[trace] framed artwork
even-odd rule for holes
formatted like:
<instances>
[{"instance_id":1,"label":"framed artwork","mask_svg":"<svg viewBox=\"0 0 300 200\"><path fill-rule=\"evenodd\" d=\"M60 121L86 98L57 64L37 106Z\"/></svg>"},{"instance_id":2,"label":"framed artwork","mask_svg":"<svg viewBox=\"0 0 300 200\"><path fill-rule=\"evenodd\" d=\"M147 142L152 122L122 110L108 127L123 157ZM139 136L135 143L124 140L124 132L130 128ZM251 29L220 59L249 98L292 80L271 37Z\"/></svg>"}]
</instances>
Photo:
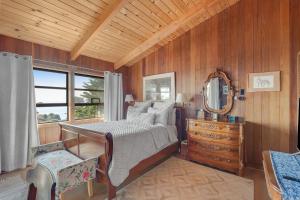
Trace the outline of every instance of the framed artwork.
<instances>
[{"instance_id":1,"label":"framed artwork","mask_svg":"<svg viewBox=\"0 0 300 200\"><path fill-rule=\"evenodd\" d=\"M269 91L280 91L280 71L276 71L274 72L256 73L250 73L248 77L248 92L252 92Z\"/></svg>"},{"instance_id":2,"label":"framed artwork","mask_svg":"<svg viewBox=\"0 0 300 200\"><path fill-rule=\"evenodd\" d=\"M146 101L150 100L153 101L170 101L175 102L175 74L176 73L172 72L171 73L167 73L154 75L148 76L143 77L143 100Z\"/></svg>"}]
</instances>

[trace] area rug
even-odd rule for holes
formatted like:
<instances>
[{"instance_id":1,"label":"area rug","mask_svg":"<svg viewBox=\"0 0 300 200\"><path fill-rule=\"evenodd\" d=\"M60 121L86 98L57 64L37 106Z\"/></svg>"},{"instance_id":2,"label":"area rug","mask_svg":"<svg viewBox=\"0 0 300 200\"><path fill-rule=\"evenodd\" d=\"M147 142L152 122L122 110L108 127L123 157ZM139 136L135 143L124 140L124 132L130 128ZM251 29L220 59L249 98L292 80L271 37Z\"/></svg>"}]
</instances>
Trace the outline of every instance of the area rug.
<instances>
[{"instance_id":1,"label":"area rug","mask_svg":"<svg viewBox=\"0 0 300 200\"><path fill-rule=\"evenodd\" d=\"M27 200L28 192L28 185L22 176L22 174L20 173L10 173L12 174L8 174L2 175L0 177L0 200Z\"/></svg>"},{"instance_id":2,"label":"area rug","mask_svg":"<svg viewBox=\"0 0 300 200\"><path fill-rule=\"evenodd\" d=\"M161 164L137 179L117 193L117 200L194 200L253 200L254 196L254 184L252 180L247 179L231 174L223 172L191 162L174 157L172 157Z\"/></svg>"}]
</instances>

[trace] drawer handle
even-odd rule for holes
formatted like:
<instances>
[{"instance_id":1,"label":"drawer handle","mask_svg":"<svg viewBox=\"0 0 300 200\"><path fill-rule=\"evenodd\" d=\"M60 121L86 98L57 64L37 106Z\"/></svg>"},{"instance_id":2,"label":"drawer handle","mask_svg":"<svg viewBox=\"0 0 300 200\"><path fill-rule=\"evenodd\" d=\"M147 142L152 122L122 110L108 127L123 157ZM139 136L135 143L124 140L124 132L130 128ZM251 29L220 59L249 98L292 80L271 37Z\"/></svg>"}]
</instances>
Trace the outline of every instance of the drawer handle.
<instances>
[{"instance_id":1,"label":"drawer handle","mask_svg":"<svg viewBox=\"0 0 300 200\"><path fill-rule=\"evenodd\" d=\"M195 135L199 135L205 137L215 139L221 139L234 140L234 138L230 136L226 136L218 135L211 133L206 133L194 132Z\"/></svg>"},{"instance_id":2,"label":"drawer handle","mask_svg":"<svg viewBox=\"0 0 300 200\"><path fill-rule=\"evenodd\" d=\"M196 145L198 148L207 150L208 151L225 151L234 153L239 151L237 149L233 149L229 147L223 147L207 144L203 144L192 141L190 141L191 146L192 145Z\"/></svg>"}]
</instances>

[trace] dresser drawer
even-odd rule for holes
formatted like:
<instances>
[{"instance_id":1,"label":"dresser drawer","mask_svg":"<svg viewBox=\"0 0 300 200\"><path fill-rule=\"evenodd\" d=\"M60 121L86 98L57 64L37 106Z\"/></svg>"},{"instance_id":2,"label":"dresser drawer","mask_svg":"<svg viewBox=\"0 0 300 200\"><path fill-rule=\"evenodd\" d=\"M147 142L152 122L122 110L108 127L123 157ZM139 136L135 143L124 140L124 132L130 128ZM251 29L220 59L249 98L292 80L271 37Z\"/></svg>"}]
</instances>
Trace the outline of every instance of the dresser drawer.
<instances>
[{"instance_id":1,"label":"dresser drawer","mask_svg":"<svg viewBox=\"0 0 300 200\"><path fill-rule=\"evenodd\" d=\"M204 164L205 164L221 169L241 174L243 170L244 154L244 123L236 123L220 122L212 121L201 119L188 119L187 129L188 143L188 148L187 157L191 160Z\"/></svg>"},{"instance_id":2,"label":"dresser drawer","mask_svg":"<svg viewBox=\"0 0 300 200\"><path fill-rule=\"evenodd\" d=\"M237 172L239 169L239 161L223 158L216 156L205 156L198 152L193 151L189 151L188 158L189 156L189 159L200 163L205 164L218 168L227 170L233 172Z\"/></svg>"},{"instance_id":3,"label":"dresser drawer","mask_svg":"<svg viewBox=\"0 0 300 200\"><path fill-rule=\"evenodd\" d=\"M215 155L221 158L225 158L227 159L239 161L239 147L237 146L233 146L220 144L209 142L202 141L196 140L189 138L188 150L189 152L192 151L198 152L204 156L211 156Z\"/></svg>"},{"instance_id":4,"label":"dresser drawer","mask_svg":"<svg viewBox=\"0 0 300 200\"><path fill-rule=\"evenodd\" d=\"M196 131L207 130L216 131L220 132L229 133L234 133L238 134L240 132L239 127L238 125L234 124L223 123L213 122L197 121L189 120L188 123L188 130L191 131L198 132Z\"/></svg>"},{"instance_id":5,"label":"dresser drawer","mask_svg":"<svg viewBox=\"0 0 300 200\"><path fill-rule=\"evenodd\" d=\"M234 134L225 133L221 132L217 132L206 130L201 130L197 131L190 131L188 132L189 136L195 139L201 140L209 142L213 142L218 143L232 145L239 145L239 134L234 133Z\"/></svg>"}]
</instances>

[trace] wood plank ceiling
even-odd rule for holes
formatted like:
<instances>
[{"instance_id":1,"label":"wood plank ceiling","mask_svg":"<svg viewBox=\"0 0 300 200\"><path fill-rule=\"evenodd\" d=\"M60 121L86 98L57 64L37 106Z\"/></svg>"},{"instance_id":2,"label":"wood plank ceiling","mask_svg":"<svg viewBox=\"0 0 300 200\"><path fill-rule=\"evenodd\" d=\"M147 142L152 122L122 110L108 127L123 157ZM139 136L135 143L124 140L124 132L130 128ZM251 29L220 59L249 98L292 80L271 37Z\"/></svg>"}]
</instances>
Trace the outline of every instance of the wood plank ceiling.
<instances>
[{"instance_id":1,"label":"wood plank ceiling","mask_svg":"<svg viewBox=\"0 0 300 200\"><path fill-rule=\"evenodd\" d=\"M0 34L6 35L32 42L72 52L72 58L75 59L80 54L116 63L115 68L125 65L130 65L142 57L147 55L180 35L193 27L237 2L239 0L42 0L0 0L1 7L0 18ZM167 31L171 28L175 29L171 32Z\"/></svg>"}]
</instances>

